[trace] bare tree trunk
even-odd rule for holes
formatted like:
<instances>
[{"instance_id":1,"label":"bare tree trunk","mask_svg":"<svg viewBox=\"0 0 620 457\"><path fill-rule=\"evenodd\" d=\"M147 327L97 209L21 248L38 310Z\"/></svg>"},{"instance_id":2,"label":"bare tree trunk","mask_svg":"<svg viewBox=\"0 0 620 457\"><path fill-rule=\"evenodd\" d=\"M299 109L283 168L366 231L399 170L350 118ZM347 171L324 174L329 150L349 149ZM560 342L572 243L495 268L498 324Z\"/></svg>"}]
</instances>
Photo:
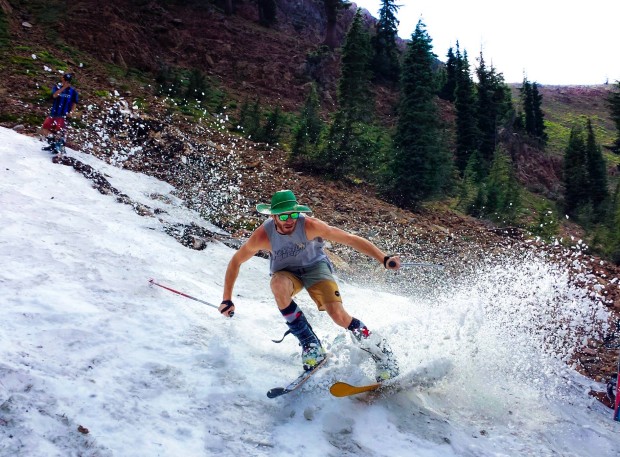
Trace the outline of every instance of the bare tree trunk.
<instances>
[{"instance_id":1,"label":"bare tree trunk","mask_svg":"<svg viewBox=\"0 0 620 457\"><path fill-rule=\"evenodd\" d=\"M324 0L325 10L327 19L326 32L324 44L328 46L331 49L338 47L337 35L336 34L338 11L338 7L340 3L340 0Z\"/></svg>"},{"instance_id":2,"label":"bare tree trunk","mask_svg":"<svg viewBox=\"0 0 620 457\"><path fill-rule=\"evenodd\" d=\"M11 14L12 12L12 8L8 2L7 0L0 0L0 7L7 16Z\"/></svg>"}]
</instances>

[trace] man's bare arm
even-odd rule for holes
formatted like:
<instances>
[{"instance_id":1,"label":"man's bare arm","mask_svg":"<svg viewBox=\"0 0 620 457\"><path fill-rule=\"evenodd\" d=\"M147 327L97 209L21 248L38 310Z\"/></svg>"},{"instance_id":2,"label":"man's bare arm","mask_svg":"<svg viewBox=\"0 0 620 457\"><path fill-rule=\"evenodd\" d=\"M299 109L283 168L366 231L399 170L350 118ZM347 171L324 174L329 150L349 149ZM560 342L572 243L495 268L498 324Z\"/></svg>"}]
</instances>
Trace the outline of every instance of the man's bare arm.
<instances>
[{"instance_id":1,"label":"man's bare arm","mask_svg":"<svg viewBox=\"0 0 620 457\"><path fill-rule=\"evenodd\" d=\"M323 221L313 218L306 218L306 234L309 239L313 239L319 237L332 241L347 245L364 254L375 259L382 264L387 255L373 243L366 239L329 225ZM385 267L391 269L398 269L400 266L400 260L398 256L391 256L389 263Z\"/></svg>"},{"instance_id":2,"label":"man's bare arm","mask_svg":"<svg viewBox=\"0 0 620 457\"><path fill-rule=\"evenodd\" d=\"M265 230L263 226L260 226L233 256L229 262L226 272L225 277L223 296L223 300L231 300L234 286L239 273L240 266L256 254L260 250L270 250L270 244Z\"/></svg>"}]
</instances>

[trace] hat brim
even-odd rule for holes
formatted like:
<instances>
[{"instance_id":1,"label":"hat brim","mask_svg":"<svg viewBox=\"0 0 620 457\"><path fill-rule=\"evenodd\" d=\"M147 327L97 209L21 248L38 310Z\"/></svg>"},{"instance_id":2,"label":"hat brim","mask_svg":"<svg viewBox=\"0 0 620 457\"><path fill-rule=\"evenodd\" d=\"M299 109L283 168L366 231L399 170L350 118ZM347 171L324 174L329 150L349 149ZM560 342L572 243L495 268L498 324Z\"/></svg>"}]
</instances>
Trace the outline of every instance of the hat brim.
<instances>
[{"instance_id":1,"label":"hat brim","mask_svg":"<svg viewBox=\"0 0 620 457\"><path fill-rule=\"evenodd\" d=\"M284 214L282 213L296 212L311 213L312 211L310 208L304 205L294 205L290 207L277 210L273 211L270 204L263 203L256 205L256 209L259 213L269 215Z\"/></svg>"}]
</instances>

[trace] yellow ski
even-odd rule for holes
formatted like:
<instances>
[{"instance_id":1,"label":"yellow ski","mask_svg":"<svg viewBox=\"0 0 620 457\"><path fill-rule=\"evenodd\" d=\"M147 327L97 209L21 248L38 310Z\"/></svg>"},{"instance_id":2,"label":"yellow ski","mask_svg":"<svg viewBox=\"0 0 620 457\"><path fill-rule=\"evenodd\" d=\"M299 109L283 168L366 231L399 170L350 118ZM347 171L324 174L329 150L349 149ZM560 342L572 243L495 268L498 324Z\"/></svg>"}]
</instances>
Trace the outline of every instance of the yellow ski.
<instances>
[{"instance_id":1,"label":"yellow ski","mask_svg":"<svg viewBox=\"0 0 620 457\"><path fill-rule=\"evenodd\" d=\"M361 393L375 390L382 386L380 383L376 383L368 385L360 386L355 386L342 382L335 382L330 388L330 393L337 397L344 397L354 395Z\"/></svg>"}]
</instances>

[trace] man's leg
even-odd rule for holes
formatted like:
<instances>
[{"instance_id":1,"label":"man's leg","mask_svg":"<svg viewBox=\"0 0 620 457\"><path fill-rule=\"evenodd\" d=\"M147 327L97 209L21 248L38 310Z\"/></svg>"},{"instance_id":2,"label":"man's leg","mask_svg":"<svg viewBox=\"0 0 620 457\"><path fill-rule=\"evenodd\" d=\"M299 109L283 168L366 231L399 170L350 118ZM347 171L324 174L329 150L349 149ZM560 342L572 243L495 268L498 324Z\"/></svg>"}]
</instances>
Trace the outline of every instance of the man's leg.
<instances>
[{"instance_id":1,"label":"man's leg","mask_svg":"<svg viewBox=\"0 0 620 457\"><path fill-rule=\"evenodd\" d=\"M303 275L303 282L309 294L320 310L325 310L336 324L351 331L354 342L358 343L360 348L371 355L376 365L376 380L381 381L395 377L399 372L397 363L387 342L376 333L371 332L360 320L351 316L344 308L338 286L334 278L329 264L322 262L312 268Z\"/></svg>"},{"instance_id":2,"label":"man's leg","mask_svg":"<svg viewBox=\"0 0 620 457\"><path fill-rule=\"evenodd\" d=\"M338 325L347 329L353 318L344 308L342 302L333 302L320 305L320 309L324 309L333 321Z\"/></svg>"},{"instance_id":3,"label":"man's leg","mask_svg":"<svg viewBox=\"0 0 620 457\"><path fill-rule=\"evenodd\" d=\"M42 150L52 151L59 154L64 153L65 137L65 122L63 118L55 118L47 117L41 129L41 132L46 132L46 139L48 143L48 146L43 147Z\"/></svg>"},{"instance_id":4,"label":"man's leg","mask_svg":"<svg viewBox=\"0 0 620 457\"><path fill-rule=\"evenodd\" d=\"M301 282L291 274L287 272L277 272L272 276L270 286L278 307L281 310L285 309L290 303L293 296L302 289Z\"/></svg>"},{"instance_id":5,"label":"man's leg","mask_svg":"<svg viewBox=\"0 0 620 457\"><path fill-rule=\"evenodd\" d=\"M398 376L399 371L398 364L386 340L377 333L369 330L365 324L358 319L351 316L344 308L341 302L335 302L324 305L324 309L336 324L350 331L354 341L359 347L370 355L375 363L376 367L375 379L379 382Z\"/></svg>"},{"instance_id":6,"label":"man's leg","mask_svg":"<svg viewBox=\"0 0 620 457\"><path fill-rule=\"evenodd\" d=\"M353 341L360 345L358 346L370 355L375 363L376 369L375 376L378 383L395 377L399 374L399 367L391 349L385 338L381 337L377 332L371 332L363 322L354 317L346 329L350 330L353 337Z\"/></svg>"},{"instance_id":7,"label":"man's leg","mask_svg":"<svg viewBox=\"0 0 620 457\"><path fill-rule=\"evenodd\" d=\"M281 313L285 319L291 333L297 337L302 348L302 361L304 370L310 370L325 358L325 351L322 346L320 341L312 329L303 312L292 298L303 287L301 281L294 274L287 272L277 272L272 276L271 287L275 299Z\"/></svg>"},{"instance_id":8,"label":"man's leg","mask_svg":"<svg viewBox=\"0 0 620 457\"><path fill-rule=\"evenodd\" d=\"M53 147L55 148L52 150L58 154L64 154L65 150L66 134L66 125L65 118L56 118L55 120L56 130L54 142Z\"/></svg>"},{"instance_id":9,"label":"man's leg","mask_svg":"<svg viewBox=\"0 0 620 457\"><path fill-rule=\"evenodd\" d=\"M41 136L41 141L46 141L48 144L48 146L41 148L44 150L50 150L53 148L51 147L53 140L53 131L55 127L54 119L50 117L47 117L44 122L39 131L39 133Z\"/></svg>"}]
</instances>

